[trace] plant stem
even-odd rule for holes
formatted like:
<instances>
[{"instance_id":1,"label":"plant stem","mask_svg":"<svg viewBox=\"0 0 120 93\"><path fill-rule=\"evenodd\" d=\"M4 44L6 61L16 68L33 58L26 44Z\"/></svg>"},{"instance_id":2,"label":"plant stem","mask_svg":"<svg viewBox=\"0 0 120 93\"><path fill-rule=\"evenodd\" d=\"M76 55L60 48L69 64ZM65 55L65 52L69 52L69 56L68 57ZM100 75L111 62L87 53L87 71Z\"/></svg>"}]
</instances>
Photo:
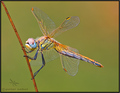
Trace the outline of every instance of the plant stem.
<instances>
[{"instance_id":1,"label":"plant stem","mask_svg":"<svg viewBox=\"0 0 120 93\"><path fill-rule=\"evenodd\" d=\"M5 10L10 21L16 35L18 39L24 53L24 55L27 55L21 40L16 28L13 22L7 9L3 1L1 1L2 4ZM29 58L25 57L28 65L29 71L30 71L31 77L34 78L33 76L32 70L28 59ZM37 86L35 80L36 79L32 79L33 81L33 82L36 92L38 92Z\"/></svg>"}]
</instances>

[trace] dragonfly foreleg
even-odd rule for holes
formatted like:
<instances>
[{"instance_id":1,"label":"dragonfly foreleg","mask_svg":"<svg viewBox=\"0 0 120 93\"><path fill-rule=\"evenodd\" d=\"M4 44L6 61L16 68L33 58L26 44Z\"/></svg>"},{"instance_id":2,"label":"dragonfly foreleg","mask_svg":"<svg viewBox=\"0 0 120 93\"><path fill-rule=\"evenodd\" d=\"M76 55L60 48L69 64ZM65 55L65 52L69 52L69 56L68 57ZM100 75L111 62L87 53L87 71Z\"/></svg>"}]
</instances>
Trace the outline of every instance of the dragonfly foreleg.
<instances>
[{"instance_id":1,"label":"dragonfly foreleg","mask_svg":"<svg viewBox=\"0 0 120 93\"><path fill-rule=\"evenodd\" d=\"M37 58L38 53L40 48L39 45L40 41L39 40L37 46L38 44L38 48L34 57L33 58L29 56L25 55L23 56L26 57L27 57L32 60L36 60ZM33 51L28 51L31 52Z\"/></svg>"},{"instance_id":2,"label":"dragonfly foreleg","mask_svg":"<svg viewBox=\"0 0 120 93\"><path fill-rule=\"evenodd\" d=\"M45 66L45 62L44 57L42 51L41 51L42 63L42 65L39 70L37 70L34 74L34 78L36 76L41 69Z\"/></svg>"},{"instance_id":3,"label":"dragonfly foreleg","mask_svg":"<svg viewBox=\"0 0 120 93\"><path fill-rule=\"evenodd\" d=\"M25 52L28 53L34 52L32 51L34 50L29 51L26 47L22 46L25 48ZM22 50L23 50L23 49L22 48ZM26 52L26 50L27 50L27 51Z\"/></svg>"}]
</instances>

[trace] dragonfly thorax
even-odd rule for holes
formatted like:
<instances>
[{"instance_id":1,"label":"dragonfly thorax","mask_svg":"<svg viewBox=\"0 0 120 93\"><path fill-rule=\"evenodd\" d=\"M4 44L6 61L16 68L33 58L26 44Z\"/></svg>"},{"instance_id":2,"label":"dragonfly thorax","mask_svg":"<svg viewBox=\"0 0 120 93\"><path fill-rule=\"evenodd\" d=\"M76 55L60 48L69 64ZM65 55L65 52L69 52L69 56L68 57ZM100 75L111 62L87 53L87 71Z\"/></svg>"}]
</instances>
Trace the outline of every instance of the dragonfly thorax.
<instances>
[{"instance_id":1,"label":"dragonfly thorax","mask_svg":"<svg viewBox=\"0 0 120 93\"><path fill-rule=\"evenodd\" d=\"M41 50L48 50L54 48L54 44L55 40L51 38L46 36L43 36L39 38L35 41L37 42L40 41L39 47L40 45Z\"/></svg>"}]
</instances>

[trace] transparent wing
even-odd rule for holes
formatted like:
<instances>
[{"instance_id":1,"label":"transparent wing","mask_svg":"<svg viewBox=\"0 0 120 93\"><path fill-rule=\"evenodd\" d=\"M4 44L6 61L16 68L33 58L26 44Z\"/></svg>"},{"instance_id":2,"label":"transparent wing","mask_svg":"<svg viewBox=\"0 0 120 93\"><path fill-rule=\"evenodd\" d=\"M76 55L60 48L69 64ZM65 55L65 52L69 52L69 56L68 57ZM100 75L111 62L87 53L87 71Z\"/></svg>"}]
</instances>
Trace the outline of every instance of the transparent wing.
<instances>
[{"instance_id":1,"label":"transparent wing","mask_svg":"<svg viewBox=\"0 0 120 93\"><path fill-rule=\"evenodd\" d=\"M58 53L53 49L49 49L51 50L47 50L43 51L43 55L45 60L45 63L49 62L53 60L54 60L59 57L59 53ZM41 56L40 50L36 60L31 60L30 63L32 66L37 66L42 65L42 61ZM35 55L35 54L34 53L34 55ZM34 57L34 56L33 55L33 57Z\"/></svg>"},{"instance_id":2,"label":"transparent wing","mask_svg":"<svg viewBox=\"0 0 120 93\"><path fill-rule=\"evenodd\" d=\"M62 66L63 68L69 75L74 76L77 74L78 70L78 68L80 60L78 59L76 59L71 57L65 56L67 55L60 54ZM76 49L69 47L68 46L68 50L64 50L68 53L69 53L69 51L72 53L71 51L74 51L73 54L74 52L78 53L80 52Z\"/></svg>"},{"instance_id":3,"label":"transparent wing","mask_svg":"<svg viewBox=\"0 0 120 93\"><path fill-rule=\"evenodd\" d=\"M56 29L50 33L50 37L55 37L64 32L68 30L77 26L80 22L80 20L78 16L74 16L66 18L60 26Z\"/></svg>"},{"instance_id":4,"label":"transparent wing","mask_svg":"<svg viewBox=\"0 0 120 93\"><path fill-rule=\"evenodd\" d=\"M33 14L37 20L38 23L41 31L42 31L43 35L47 35L52 31L54 30L56 26L55 27L55 23L50 19L48 15L43 12L43 11L36 7L33 7L31 10Z\"/></svg>"}]
</instances>

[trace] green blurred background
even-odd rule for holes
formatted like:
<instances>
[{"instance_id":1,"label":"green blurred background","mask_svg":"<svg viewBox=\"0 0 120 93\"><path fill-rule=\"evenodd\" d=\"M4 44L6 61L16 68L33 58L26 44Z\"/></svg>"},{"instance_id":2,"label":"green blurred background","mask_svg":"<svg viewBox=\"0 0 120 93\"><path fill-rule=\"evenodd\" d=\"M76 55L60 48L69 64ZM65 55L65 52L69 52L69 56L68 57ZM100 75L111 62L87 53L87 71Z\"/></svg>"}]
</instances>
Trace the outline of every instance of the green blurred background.
<instances>
[{"instance_id":1,"label":"green blurred background","mask_svg":"<svg viewBox=\"0 0 120 93\"><path fill-rule=\"evenodd\" d=\"M61 63L59 58L53 61L47 63L45 67L38 74L35 79L39 92L55 91L57 92L61 91L90 92L117 92L119 89L119 72L118 45L118 30L119 32L118 23L119 23L118 19L118 15L119 1L84 1L86 2L80 1L15 1L4 1L4 2L17 29L23 43L24 44L27 39L31 37L34 38L42 36L42 34L40 30L37 22L35 18L31 12L31 8L35 6L39 8L47 14L55 23L57 28L61 24L66 17L71 16L78 16L80 19L80 24L76 27L65 32L59 36L55 38L55 39L63 44L70 46L79 50L80 54L84 55L93 59L103 64L104 68L100 68L88 63L84 62L85 61L80 61L79 70L76 76L73 77L67 74L62 68ZM22 92L23 91L27 92L31 91L33 92L35 91L33 83L25 58L22 56L24 55L20 45L12 27L1 3L1 87L2 91L18 91ZM15 85L9 82L12 81L11 80L19 84ZM35 72L34 68L32 72Z\"/></svg>"}]
</instances>

